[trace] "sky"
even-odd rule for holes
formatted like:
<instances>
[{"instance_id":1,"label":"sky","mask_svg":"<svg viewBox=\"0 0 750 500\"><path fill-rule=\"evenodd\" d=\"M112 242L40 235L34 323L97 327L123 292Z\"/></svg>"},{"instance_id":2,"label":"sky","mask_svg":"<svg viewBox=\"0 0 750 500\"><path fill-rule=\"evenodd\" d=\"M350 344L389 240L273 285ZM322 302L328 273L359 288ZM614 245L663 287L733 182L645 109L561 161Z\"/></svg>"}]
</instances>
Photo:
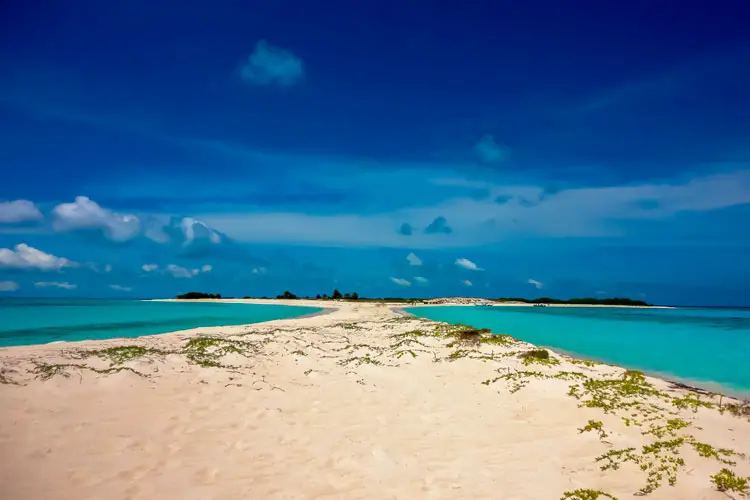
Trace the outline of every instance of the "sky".
<instances>
[{"instance_id":1,"label":"sky","mask_svg":"<svg viewBox=\"0 0 750 500\"><path fill-rule=\"evenodd\" d=\"M362 296L607 297L625 296L658 304L750 305L750 4L741 0L712 2L580 1L475 2L282 0L179 2L118 0L62 2L34 0L0 6L0 297L166 297L193 290L233 296L357 292Z\"/></svg>"}]
</instances>

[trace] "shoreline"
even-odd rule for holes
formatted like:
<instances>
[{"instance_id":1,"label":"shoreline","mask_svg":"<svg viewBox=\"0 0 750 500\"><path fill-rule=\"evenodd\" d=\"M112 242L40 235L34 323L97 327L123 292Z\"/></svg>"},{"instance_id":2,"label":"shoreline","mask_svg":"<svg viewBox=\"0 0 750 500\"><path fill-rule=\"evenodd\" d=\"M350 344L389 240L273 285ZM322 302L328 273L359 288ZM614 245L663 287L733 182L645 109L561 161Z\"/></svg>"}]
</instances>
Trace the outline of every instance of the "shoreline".
<instances>
[{"instance_id":1,"label":"shoreline","mask_svg":"<svg viewBox=\"0 0 750 500\"><path fill-rule=\"evenodd\" d=\"M579 360L550 351L549 358L536 358L537 346L500 335L486 335L410 315L398 305L341 303L324 314L243 325L201 328L135 338L11 347L0 350L0 448L6 466L0 469L0 494L17 500L103 498L291 498L492 498L499 490L515 498L571 498L565 492L600 490L621 499L647 489L651 499L722 499L709 477L726 466L742 477L750 475L750 408L740 400L712 395L620 367ZM602 467L605 455L616 461L618 470ZM627 450L633 460L620 461L619 450ZM648 452L668 445L663 454Z\"/></svg>"},{"instance_id":2,"label":"shoreline","mask_svg":"<svg viewBox=\"0 0 750 500\"><path fill-rule=\"evenodd\" d=\"M198 303L226 303L256 305L275 305L319 308L323 310L291 318L283 318L254 323L207 326L129 337L114 337L106 339L87 339L68 341L54 341L42 344L28 344L13 346L0 346L0 354L7 349L44 347L51 346L64 348L69 345L74 346L84 343L105 343L111 341L121 342L131 340L145 339L158 336L170 336L201 335L201 331L210 329L251 327L279 321L299 320L332 314L347 304L358 304L352 301L342 301L307 299L183 299L166 298L164 299L140 299L140 301ZM725 396L740 400L750 400L750 389L742 390L722 385L717 382L696 380L660 371L642 368L634 368L651 377L669 383L718 396ZM458 303L436 304L405 305L395 302L364 302L361 304L383 306L388 308L395 314L430 322L441 323L425 318L421 318L403 309L407 308L428 307L471 307L471 305ZM627 367L596 357L588 356L559 348L520 341L529 345L546 349L573 360L584 361L592 361L613 367L628 369ZM644 309L653 308L675 308L664 306L625 306L556 304L549 307L610 307ZM493 304L500 307L521 305L533 307L535 304ZM325 306L319 302L325 302Z\"/></svg>"},{"instance_id":3,"label":"shoreline","mask_svg":"<svg viewBox=\"0 0 750 500\"><path fill-rule=\"evenodd\" d=\"M731 387L725 386L718 382L697 380L679 376L665 372L637 367L631 369L641 371L650 377L662 380L669 383L684 387L690 390L709 393L716 396L725 396L741 400L750 400L750 388L744 390ZM630 369L627 367L619 364L613 363L603 358L588 356L582 354L556 347L528 343L537 347L547 349L557 354L574 360L585 361L590 361L624 369ZM416 318L421 318L409 312L399 308L397 312ZM419 306L408 306L411 307L421 307Z\"/></svg>"}]
</instances>

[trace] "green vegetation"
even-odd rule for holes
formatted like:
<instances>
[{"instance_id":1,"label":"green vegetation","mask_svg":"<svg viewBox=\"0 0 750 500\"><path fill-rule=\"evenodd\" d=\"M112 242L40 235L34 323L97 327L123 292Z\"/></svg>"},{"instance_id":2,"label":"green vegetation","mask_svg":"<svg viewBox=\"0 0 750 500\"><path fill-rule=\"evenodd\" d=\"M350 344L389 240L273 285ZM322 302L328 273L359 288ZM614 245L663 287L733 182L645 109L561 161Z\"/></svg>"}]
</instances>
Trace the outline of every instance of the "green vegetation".
<instances>
[{"instance_id":1,"label":"green vegetation","mask_svg":"<svg viewBox=\"0 0 750 500\"><path fill-rule=\"evenodd\" d=\"M61 375L65 377L69 377L69 373L67 373L67 369L73 367L77 367L80 365L68 364L58 364L36 363L33 372L40 380L46 381L57 375Z\"/></svg>"},{"instance_id":2,"label":"green vegetation","mask_svg":"<svg viewBox=\"0 0 750 500\"><path fill-rule=\"evenodd\" d=\"M643 301L626 298L608 298L604 299L592 298L557 299L548 297L535 298L537 299L513 298L506 298L492 299L501 302L517 302L533 304L559 304L582 305L608 305L631 306L648 306L652 305Z\"/></svg>"},{"instance_id":3,"label":"green vegetation","mask_svg":"<svg viewBox=\"0 0 750 500\"><path fill-rule=\"evenodd\" d=\"M99 369L79 364L57 364L35 363L35 367L32 372L39 380L46 381L58 375L69 378L68 370L73 369L86 370L101 374L107 375L124 371L128 371L145 378L147 375L127 367L112 367L104 369Z\"/></svg>"},{"instance_id":4,"label":"green vegetation","mask_svg":"<svg viewBox=\"0 0 750 500\"><path fill-rule=\"evenodd\" d=\"M603 427L603 423L601 421L589 420L586 426L580 429L578 429L580 434L581 433L593 431L596 431L600 439L603 439L609 435L604 431Z\"/></svg>"},{"instance_id":5,"label":"green vegetation","mask_svg":"<svg viewBox=\"0 0 750 500\"><path fill-rule=\"evenodd\" d=\"M20 385L6 375L12 370L0 369L0 382L1 384L14 385Z\"/></svg>"},{"instance_id":6,"label":"green vegetation","mask_svg":"<svg viewBox=\"0 0 750 500\"><path fill-rule=\"evenodd\" d=\"M596 500L600 498L608 498L611 500L618 500L613 496L600 490L584 489L578 489L571 492L565 492L560 500Z\"/></svg>"},{"instance_id":7,"label":"green vegetation","mask_svg":"<svg viewBox=\"0 0 750 500\"><path fill-rule=\"evenodd\" d=\"M188 292L188 293L176 296L177 299L185 300L194 299L220 299L222 298L221 294L214 294L199 292Z\"/></svg>"},{"instance_id":8,"label":"green vegetation","mask_svg":"<svg viewBox=\"0 0 750 500\"><path fill-rule=\"evenodd\" d=\"M231 354L238 354L248 358L249 351L256 352L258 349L258 343L228 339L224 338L201 336L190 338L186 344L183 351L189 361L202 367L218 367L231 368L233 367L221 364L221 358L226 355Z\"/></svg>"},{"instance_id":9,"label":"green vegetation","mask_svg":"<svg viewBox=\"0 0 750 500\"><path fill-rule=\"evenodd\" d=\"M610 413L618 409L623 409L635 407L642 413L649 413L654 409L641 401L650 396L666 398L665 394L655 389L653 385L647 382L642 372L629 370L617 379L587 379L582 385L576 384L570 387L569 395L573 396L582 401L581 406L593 408L601 408L606 413Z\"/></svg>"},{"instance_id":10,"label":"green vegetation","mask_svg":"<svg viewBox=\"0 0 750 500\"><path fill-rule=\"evenodd\" d=\"M720 404L719 406L719 410L722 414L727 411L732 415L738 417L745 417L750 416L750 403L745 402L744 404L728 403L724 405Z\"/></svg>"},{"instance_id":11,"label":"green vegetation","mask_svg":"<svg viewBox=\"0 0 750 500\"><path fill-rule=\"evenodd\" d=\"M339 290L335 289L330 297L326 294L317 294L315 297L316 300L359 300L359 295L355 292L342 294ZM295 294L287 290L283 294L277 295L276 299L294 300L300 298ZM310 299L312 297L303 297L306 299Z\"/></svg>"},{"instance_id":12,"label":"green vegetation","mask_svg":"<svg viewBox=\"0 0 750 500\"><path fill-rule=\"evenodd\" d=\"M685 438L680 437L667 441L659 441L643 446L640 454L635 453L635 448L628 448L617 450L612 450L596 458L596 462L606 462L599 468L603 471L619 469L621 463L632 462L640 466L641 470L647 472L647 481L645 486L638 491L644 495L652 492L660 486L665 477L670 485L676 484L678 470L685 465L684 459L677 457L680 448L685 442Z\"/></svg>"},{"instance_id":13,"label":"green vegetation","mask_svg":"<svg viewBox=\"0 0 750 500\"><path fill-rule=\"evenodd\" d=\"M708 444L699 442L691 438L690 440L690 444L699 455L704 458L712 458L727 465L734 465L737 463L725 457L740 456L745 456L730 449L719 448L717 449Z\"/></svg>"},{"instance_id":14,"label":"green vegetation","mask_svg":"<svg viewBox=\"0 0 750 500\"><path fill-rule=\"evenodd\" d=\"M524 365L536 364L551 365L558 365L560 361L555 358L550 356L549 351L542 349L532 349L534 350L527 351L520 354Z\"/></svg>"},{"instance_id":15,"label":"green vegetation","mask_svg":"<svg viewBox=\"0 0 750 500\"><path fill-rule=\"evenodd\" d=\"M691 425L691 423L679 418L672 419L668 419L665 425L657 426L652 425L648 431L644 431L642 434L646 435L651 434L660 439L667 435L676 436L678 430L685 428Z\"/></svg>"},{"instance_id":16,"label":"green vegetation","mask_svg":"<svg viewBox=\"0 0 750 500\"><path fill-rule=\"evenodd\" d=\"M96 356L109 361L114 365L119 365L137 358L149 355L164 355L169 353L162 350L133 345L128 346L119 346L105 349L86 351L82 353L86 356Z\"/></svg>"},{"instance_id":17,"label":"green vegetation","mask_svg":"<svg viewBox=\"0 0 750 500\"><path fill-rule=\"evenodd\" d=\"M723 492L732 491L744 495L748 493L748 482L750 478L744 478L736 476L734 472L723 467L717 474L710 476L712 481L716 487L718 491Z\"/></svg>"},{"instance_id":18,"label":"green vegetation","mask_svg":"<svg viewBox=\"0 0 750 500\"><path fill-rule=\"evenodd\" d=\"M594 367L601 364L601 363L589 360L575 359L571 358L567 360L573 364L579 365L583 365L587 367Z\"/></svg>"},{"instance_id":19,"label":"green vegetation","mask_svg":"<svg viewBox=\"0 0 750 500\"><path fill-rule=\"evenodd\" d=\"M691 408L695 414L697 412L699 407L704 407L710 409L714 407L714 404L710 402L701 400L700 398L700 394L690 392L685 396L681 398L672 398L672 403L679 409L684 409Z\"/></svg>"},{"instance_id":20,"label":"green vegetation","mask_svg":"<svg viewBox=\"0 0 750 500\"><path fill-rule=\"evenodd\" d=\"M364 364L379 365L384 364L376 359L370 357L369 353L363 356L350 358L339 361L338 364L342 366L347 366L353 364L356 366L360 366Z\"/></svg>"}]
</instances>

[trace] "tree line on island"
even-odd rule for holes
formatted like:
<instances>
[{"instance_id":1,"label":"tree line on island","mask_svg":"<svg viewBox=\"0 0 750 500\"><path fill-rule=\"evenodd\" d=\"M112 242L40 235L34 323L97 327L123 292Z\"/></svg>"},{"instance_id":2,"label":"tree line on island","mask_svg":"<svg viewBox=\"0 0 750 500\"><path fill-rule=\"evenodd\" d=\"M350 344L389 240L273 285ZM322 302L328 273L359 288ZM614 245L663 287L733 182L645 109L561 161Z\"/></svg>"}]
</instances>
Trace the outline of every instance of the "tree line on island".
<instances>
[{"instance_id":1,"label":"tree line on island","mask_svg":"<svg viewBox=\"0 0 750 500\"><path fill-rule=\"evenodd\" d=\"M329 297L327 294L318 294L313 298L316 300L359 300L360 298L357 292L351 293L346 293L342 294L338 289L335 289ZM277 296L276 299L296 299L300 298L296 295L286 290L284 293ZM302 298L307 299L312 299L312 297L307 296Z\"/></svg>"},{"instance_id":2,"label":"tree line on island","mask_svg":"<svg viewBox=\"0 0 750 500\"><path fill-rule=\"evenodd\" d=\"M533 304L554 304L587 305L648 306L652 305L644 301L627 298L582 298L558 299L547 297L535 298L537 299L515 298L499 298L486 300L497 302L515 302ZM314 297L309 296L299 297L287 290L276 296L276 299L285 300L294 300L298 299L367 301L374 302L401 302L406 303L423 302L430 299L420 298L388 297L382 298L363 298L356 292L343 294L336 288L330 296L326 294L318 294ZM199 292L189 292L175 297L178 299L221 299L223 295ZM244 299L254 298L246 295ZM269 299L269 297L259 297L263 299Z\"/></svg>"},{"instance_id":3,"label":"tree line on island","mask_svg":"<svg viewBox=\"0 0 750 500\"><path fill-rule=\"evenodd\" d=\"M491 299L500 302L518 302L534 304L557 304L580 305L611 305L634 306L649 306L653 305L644 301L625 298L605 298L601 299L595 298L582 298L558 299L545 297L535 299L515 298L507 298Z\"/></svg>"}]
</instances>

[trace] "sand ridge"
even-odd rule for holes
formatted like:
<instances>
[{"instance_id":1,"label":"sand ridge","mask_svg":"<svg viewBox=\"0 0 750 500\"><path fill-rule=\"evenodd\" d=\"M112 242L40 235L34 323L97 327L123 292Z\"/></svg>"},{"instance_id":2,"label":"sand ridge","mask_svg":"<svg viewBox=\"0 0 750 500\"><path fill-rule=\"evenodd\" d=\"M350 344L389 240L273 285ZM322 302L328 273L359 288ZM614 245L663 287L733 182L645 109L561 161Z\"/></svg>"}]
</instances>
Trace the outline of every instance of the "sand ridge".
<instances>
[{"instance_id":1,"label":"sand ridge","mask_svg":"<svg viewBox=\"0 0 750 500\"><path fill-rule=\"evenodd\" d=\"M648 498L725 499L709 478L725 467L743 478L750 475L750 425L738 401L698 393L616 367L585 362L553 354L547 359L521 356L536 349L529 344L406 316L386 304L338 303L326 314L254 325L205 328L141 338L53 344L0 349L0 459L0 497L13 499L290 498L449 498L557 499L578 489L600 490L622 500L657 483Z\"/></svg>"}]
</instances>

